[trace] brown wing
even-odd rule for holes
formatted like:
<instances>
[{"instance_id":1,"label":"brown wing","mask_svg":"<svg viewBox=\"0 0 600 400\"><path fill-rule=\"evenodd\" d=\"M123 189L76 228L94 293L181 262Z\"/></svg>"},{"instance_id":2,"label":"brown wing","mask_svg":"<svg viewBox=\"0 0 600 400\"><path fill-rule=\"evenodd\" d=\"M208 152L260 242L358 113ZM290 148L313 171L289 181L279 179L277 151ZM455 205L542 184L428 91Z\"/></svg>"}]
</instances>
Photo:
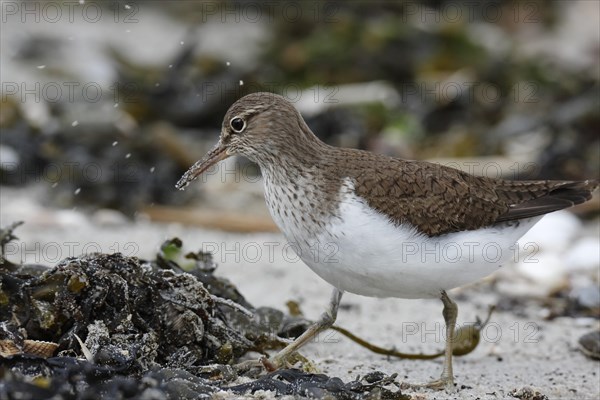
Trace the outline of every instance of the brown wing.
<instances>
[{"instance_id":1,"label":"brown wing","mask_svg":"<svg viewBox=\"0 0 600 400\"><path fill-rule=\"evenodd\" d=\"M409 223L430 236L466 230L473 230L500 222L521 219L545 214L581 203L591 198L591 193L598 185L598 181L512 181L491 179L468 174L459 170L427 162L395 160L390 164L389 158L374 157L367 168L351 174L354 179L356 193L367 201L370 206L387 215L397 223Z\"/></svg>"}]
</instances>

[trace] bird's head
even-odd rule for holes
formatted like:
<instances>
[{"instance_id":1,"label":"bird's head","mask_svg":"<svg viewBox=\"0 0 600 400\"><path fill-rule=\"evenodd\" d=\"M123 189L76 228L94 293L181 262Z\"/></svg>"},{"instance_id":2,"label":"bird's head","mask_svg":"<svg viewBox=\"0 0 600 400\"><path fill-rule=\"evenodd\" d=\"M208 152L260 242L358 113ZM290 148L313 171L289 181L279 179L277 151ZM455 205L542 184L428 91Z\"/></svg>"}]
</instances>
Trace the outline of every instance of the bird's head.
<instances>
[{"instance_id":1,"label":"bird's head","mask_svg":"<svg viewBox=\"0 0 600 400\"><path fill-rule=\"evenodd\" d=\"M242 155L257 163L262 167L267 163L277 162L277 159L283 155L292 155L300 149L303 143L317 140L305 123L299 113L290 102L283 97L272 93L260 92L245 96L234 103L226 113L223 122L219 142L200 160L193 165L182 177L176 185L177 189L182 189L208 169L222 160L234 155Z\"/></svg>"}]
</instances>

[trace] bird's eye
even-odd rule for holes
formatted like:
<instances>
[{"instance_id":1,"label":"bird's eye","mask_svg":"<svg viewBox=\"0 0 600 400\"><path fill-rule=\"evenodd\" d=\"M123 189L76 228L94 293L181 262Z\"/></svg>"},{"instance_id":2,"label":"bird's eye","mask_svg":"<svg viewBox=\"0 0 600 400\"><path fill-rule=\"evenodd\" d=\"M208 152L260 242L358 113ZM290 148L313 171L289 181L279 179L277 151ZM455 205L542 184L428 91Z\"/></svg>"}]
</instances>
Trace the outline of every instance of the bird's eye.
<instances>
[{"instance_id":1,"label":"bird's eye","mask_svg":"<svg viewBox=\"0 0 600 400\"><path fill-rule=\"evenodd\" d=\"M234 132L239 133L243 131L246 126L246 125L245 121L241 118L237 117L231 118L230 125Z\"/></svg>"}]
</instances>

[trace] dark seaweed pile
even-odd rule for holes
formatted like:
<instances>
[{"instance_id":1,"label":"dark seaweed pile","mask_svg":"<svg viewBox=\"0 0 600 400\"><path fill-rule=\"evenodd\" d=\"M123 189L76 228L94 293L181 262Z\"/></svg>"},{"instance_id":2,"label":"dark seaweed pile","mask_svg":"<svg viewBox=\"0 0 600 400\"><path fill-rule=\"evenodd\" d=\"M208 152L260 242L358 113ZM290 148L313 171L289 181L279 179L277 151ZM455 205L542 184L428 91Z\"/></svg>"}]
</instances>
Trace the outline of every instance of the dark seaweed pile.
<instances>
[{"instance_id":1,"label":"dark seaweed pile","mask_svg":"<svg viewBox=\"0 0 600 400\"><path fill-rule=\"evenodd\" d=\"M239 394L269 389L279 395L322 396L356 399L376 394L397 398L402 394L384 387L392 384L394 379L381 374L346 383L337 378L294 370L284 370L265 375L256 369L238 366L240 358L251 352L266 354L266 350L280 348L285 344L282 338L299 335L310 322L271 308L253 308L229 281L214 275L215 267L209 254L200 252L181 255L182 241L174 239L164 243L154 260L143 260L118 254L89 254L65 259L52 268L38 265L19 265L0 258L0 349L0 398L5 399L190 398L207 397L216 392L226 390ZM52 346L49 354L41 355L27 349L26 342ZM0 233L2 246L14 238L14 225ZM235 384L240 376L256 378L249 383Z\"/></svg>"}]
</instances>

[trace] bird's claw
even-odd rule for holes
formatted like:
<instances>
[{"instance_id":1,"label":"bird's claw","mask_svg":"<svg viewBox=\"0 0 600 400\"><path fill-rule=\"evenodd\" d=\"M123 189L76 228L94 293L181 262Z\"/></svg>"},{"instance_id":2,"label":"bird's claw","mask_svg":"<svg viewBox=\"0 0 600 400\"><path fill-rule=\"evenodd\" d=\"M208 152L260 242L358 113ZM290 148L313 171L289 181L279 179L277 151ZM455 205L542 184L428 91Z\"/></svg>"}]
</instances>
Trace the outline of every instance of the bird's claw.
<instances>
[{"instance_id":1,"label":"bird's claw","mask_svg":"<svg viewBox=\"0 0 600 400\"><path fill-rule=\"evenodd\" d=\"M422 384L416 384L404 382L400 385L402 389L421 389L425 388L435 390L441 390L452 391L454 388L454 380L450 377L439 377L441 378Z\"/></svg>"},{"instance_id":2,"label":"bird's claw","mask_svg":"<svg viewBox=\"0 0 600 400\"><path fill-rule=\"evenodd\" d=\"M312 361L303 356L297 352L293 352L285 356L277 355L269 358L265 357L260 358L259 362L264 367L266 371L271 372L284 368L290 368L299 362L302 364L302 369L307 372L313 372L317 371L317 369Z\"/></svg>"},{"instance_id":3,"label":"bird's claw","mask_svg":"<svg viewBox=\"0 0 600 400\"><path fill-rule=\"evenodd\" d=\"M283 366L283 363L276 357L269 358L262 356L259 361L262 365L266 371L271 372L275 371L279 369Z\"/></svg>"},{"instance_id":4,"label":"bird's claw","mask_svg":"<svg viewBox=\"0 0 600 400\"><path fill-rule=\"evenodd\" d=\"M454 389L454 382L453 377L440 377L439 379L420 385L422 387L437 390L444 390L449 391L453 389Z\"/></svg>"}]
</instances>

